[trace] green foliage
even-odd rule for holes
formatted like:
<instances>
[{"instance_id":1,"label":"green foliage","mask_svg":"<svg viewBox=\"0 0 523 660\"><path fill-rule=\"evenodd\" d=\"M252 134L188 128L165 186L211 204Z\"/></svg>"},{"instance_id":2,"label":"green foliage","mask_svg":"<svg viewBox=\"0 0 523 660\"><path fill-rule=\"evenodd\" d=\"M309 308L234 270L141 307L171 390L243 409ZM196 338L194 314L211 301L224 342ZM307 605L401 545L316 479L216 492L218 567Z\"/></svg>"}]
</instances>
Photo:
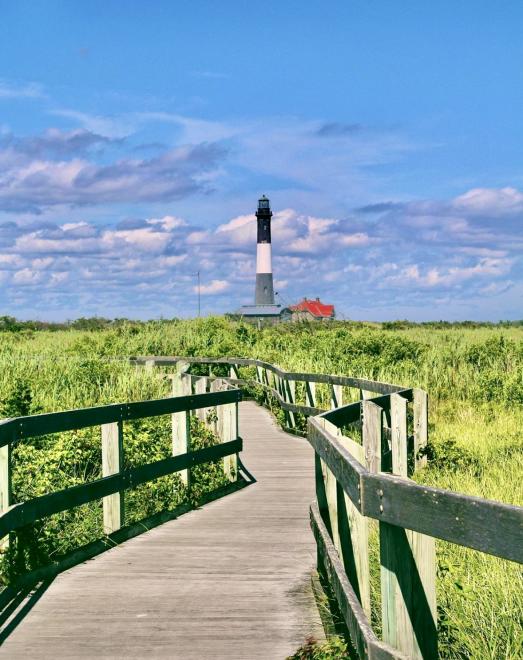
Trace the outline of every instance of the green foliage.
<instances>
[{"instance_id":1,"label":"green foliage","mask_svg":"<svg viewBox=\"0 0 523 660\"><path fill-rule=\"evenodd\" d=\"M37 410L32 410L33 398L31 388L28 382L20 378L15 378L12 383L10 389L7 390L0 402L0 418L5 418L21 416L26 416Z\"/></svg>"},{"instance_id":2,"label":"green foliage","mask_svg":"<svg viewBox=\"0 0 523 660\"><path fill-rule=\"evenodd\" d=\"M284 324L259 330L253 326L220 318L142 322L83 319L59 326L25 322L0 317L0 418L166 396L170 384L157 373L129 366L127 358L133 355L164 355L257 357L289 370L344 374L420 387L429 391L431 424L428 467L414 477L423 483L520 505L523 469L523 322L494 324L438 322L418 325L405 321L383 324L345 322ZM520 566L445 543L438 543L438 623L442 658L520 658L522 639L523 586ZM16 502L101 476L100 429L86 429L19 443L14 451L13 489ZM4 580L53 560L59 555L100 536L102 521L101 503L97 502L47 519L15 534L8 551L1 558ZM125 424L125 464L138 465L170 455L170 418L162 417ZM177 475L152 481L126 493L126 522L130 522L183 501L189 496ZM225 483L221 461L193 469L192 499ZM344 648L308 643L293 657L328 658L343 657ZM195 418L190 421L194 449L216 441L206 427ZM329 406L328 389L317 386L319 405ZM379 564L373 570L372 594L379 594ZM373 624L379 634L379 608L373 615ZM273 404L273 411L282 424L284 414ZM265 396L260 388L252 388L259 401ZM214 371L226 375L226 366Z\"/></svg>"},{"instance_id":3,"label":"green foliage","mask_svg":"<svg viewBox=\"0 0 523 660\"><path fill-rule=\"evenodd\" d=\"M287 660L342 660L350 657L348 653L347 644L341 637L336 636L332 637L327 641L323 643L318 643L312 635L306 640L304 645L297 650L293 655L288 657Z\"/></svg>"}]
</instances>

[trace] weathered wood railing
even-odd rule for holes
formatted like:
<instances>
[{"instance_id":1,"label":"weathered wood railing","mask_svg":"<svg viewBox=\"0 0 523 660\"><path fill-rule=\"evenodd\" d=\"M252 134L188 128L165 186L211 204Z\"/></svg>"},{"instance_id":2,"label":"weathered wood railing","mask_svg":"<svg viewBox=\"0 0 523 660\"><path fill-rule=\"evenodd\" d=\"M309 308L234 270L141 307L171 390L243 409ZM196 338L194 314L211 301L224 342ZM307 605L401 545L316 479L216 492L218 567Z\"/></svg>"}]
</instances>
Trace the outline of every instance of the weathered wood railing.
<instances>
[{"instance_id":1,"label":"weathered wood railing","mask_svg":"<svg viewBox=\"0 0 523 660\"><path fill-rule=\"evenodd\" d=\"M124 527L124 494L126 490L155 479L179 472L185 485L190 486L191 467L223 458L225 474L234 482L237 478L237 457L242 448L242 440L238 435L238 404L242 396L242 391L219 380L214 381L211 392L203 393L199 388L193 395L190 381L180 372L173 375L173 397L161 399L103 406L0 420L0 537L5 548L11 533L42 518L103 498L103 533L112 536ZM30 438L101 425L102 478L30 499L26 501L12 504L11 482L12 450L17 442ZM172 456L167 458L135 467L123 469L125 425L128 421L172 414ZM218 435L220 444L191 451L190 424L189 416L192 410L201 416L202 411L206 412L205 420ZM120 536L125 539L141 530L137 530ZM35 572L39 575L47 575L45 567ZM52 566L54 573L59 572L60 566ZM75 557L80 560L87 557L89 553ZM99 552L99 546L95 546L92 555ZM211 410L215 410L214 415L206 415ZM65 567L76 563L69 561Z\"/></svg>"},{"instance_id":2,"label":"weathered wood railing","mask_svg":"<svg viewBox=\"0 0 523 660\"><path fill-rule=\"evenodd\" d=\"M311 525L317 543L319 572L328 580L348 628L354 646L361 658L437 658L435 538L440 539L523 564L523 508L418 484L408 478L410 473L425 464L424 448L427 443L428 416L427 395L423 390L343 376L288 372L263 361L241 358L150 357L133 359L134 364L169 366L195 364L205 364L230 369L228 383L261 386L285 411L285 424L291 429L296 427L296 414L307 416L307 438L315 450L316 500L310 509ZM371 607L369 557L369 535L378 533L381 582L382 640L378 639L370 623ZM323 401L330 399L331 411L318 407L317 383L329 389L323 392ZM343 406L343 391L351 388L357 392L357 400ZM296 383L302 383L303 404L297 402ZM358 430L360 443L349 437L347 430ZM240 378L242 368L249 368L249 374Z\"/></svg>"}]
</instances>

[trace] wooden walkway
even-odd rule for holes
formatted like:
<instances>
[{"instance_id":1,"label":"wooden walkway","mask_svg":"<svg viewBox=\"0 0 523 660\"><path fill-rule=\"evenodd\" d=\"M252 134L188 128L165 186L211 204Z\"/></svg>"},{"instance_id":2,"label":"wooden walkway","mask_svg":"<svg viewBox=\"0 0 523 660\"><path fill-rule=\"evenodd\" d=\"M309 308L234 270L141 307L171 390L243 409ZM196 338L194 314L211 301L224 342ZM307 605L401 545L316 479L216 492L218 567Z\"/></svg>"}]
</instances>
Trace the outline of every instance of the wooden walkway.
<instances>
[{"instance_id":1,"label":"wooden walkway","mask_svg":"<svg viewBox=\"0 0 523 660\"><path fill-rule=\"evenodd\" d=\"M311 576L316 560L316 547L309 525L308 507L314 496L314 452L305 439L290 436L279 430L268 413L250 401L240 404L240 432L246 446L241 458L257 483L148 532L58 576L0 648L0 658L153 658L279 660L294 652L310 634L322 640L323 632L311 588Z\"/></svg>"}]
</instances>

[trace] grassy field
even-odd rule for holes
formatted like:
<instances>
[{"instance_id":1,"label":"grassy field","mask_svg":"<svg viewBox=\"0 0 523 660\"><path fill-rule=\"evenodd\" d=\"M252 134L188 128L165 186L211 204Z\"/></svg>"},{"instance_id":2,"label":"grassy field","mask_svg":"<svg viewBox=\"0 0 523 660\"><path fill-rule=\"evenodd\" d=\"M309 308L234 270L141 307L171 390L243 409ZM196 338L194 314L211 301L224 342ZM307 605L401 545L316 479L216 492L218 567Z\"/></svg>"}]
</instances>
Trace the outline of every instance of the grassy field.
<instances>
[{"instance_id":1,"label":"grassy field","mask_svg":"<svg viewBox=\"0 0 523 660\"><path fill-rule=\"evenodd\" d=\"M16 327L0 333L0 417L162 396L168 393L167 383L158 376L130 367L124 358L133 355L181 355L258 357L289 369L358 376L425 388L431 396L429 466L415 477L428 484L523 506L523 326L472 326L336 323L324 328L320 325L284 325L261 330L215 317L192 321L107 324L93 331L70 328L57 331ZM520 658L523 646L523 584L520 566L438 541L438 594L441 655L448 658ZM100 468L100 444L97 430L87 430L20 444L15 453L14 492L19 500L98 476ZM100 507L94 505L54 519L28 531L3 564L6 577L43 562L96 535L100 522ZM127 460L134 464L166 455L169 450L168 420L135 424L126 438ZM136 519L184 496L172 478L145 486L130 498L129 515ZM212 485L218 476L201 474L201 479ZM194 431L206 442L210 442L201 427ZM149 455L152 446L158 454Z\"/></svg>"}]
</instances>

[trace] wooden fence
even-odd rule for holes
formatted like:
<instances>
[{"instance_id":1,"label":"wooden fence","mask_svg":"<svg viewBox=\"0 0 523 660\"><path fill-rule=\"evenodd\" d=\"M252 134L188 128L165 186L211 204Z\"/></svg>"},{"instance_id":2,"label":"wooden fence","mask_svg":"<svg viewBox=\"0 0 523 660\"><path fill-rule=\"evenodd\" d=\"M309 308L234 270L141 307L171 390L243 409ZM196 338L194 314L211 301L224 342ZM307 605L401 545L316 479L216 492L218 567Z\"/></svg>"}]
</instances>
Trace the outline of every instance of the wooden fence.
<instances>
[{"instance_id":1,"label":"wooden fence","mask_svg":"<svg viewBox=\"0 0 523 660\"><path fill-rule=\"evenodd\" d=\"M428 400L426 392L368 380L332 375L288 372L263 361L240 358L155 357L151 358L132 358L134 363L149 366L208 365L212 380L212 370L229 370L228 383L261 387L267 394L265 404L276 402L285 414L284 425L294 431L300 424L299 416L307 418L306 435L315 452L316 498L310 509L310 519L318 550L318 570L330 584L359 656L371 658L437 658L437 647L435 538L518 562L523 563L523 508L418 484L408 478L414 471L425 464L428 427ZM378 639L370 624L371 600L369 560L369 537L378 533L381 583L382 639ZM343 406L344 394L354 401ZM242 370L249 371L240 378Z\"/></svg>"},{"instance_id":2,"label":"wooden fence","mask_svg":"<svg viewBox=\"0 0 523 660\"><path fill-rule=\"evenodd\" d=\"M238 435L238 404L242 396L242 391L219 380L214 381L210 392L197 388L192 394L191 380L180 371L172 376L174 396L162 399L110 405L0 420L0 537L5 548L9 541L9 534L38 520L102 498L103 504L103 533L118 542L142 532L148 527L141 523L124 532L125 522L124 507L125 491L152 480L179 472L185 485L190 486L191 467L223 458L225 473L231 482L236 482L238 476L237 457L242 448L242 440ZM102 478L13 504L11 486L12 450L16 443L25 439L94 426L101 426ZM125 425L128 421L172 414L172 456L136 467L124 469ZM191 451L190 414L193 410L201 417L205 410L205 420L221 440L220 444ZM23 576L19 584L29 584L36 579L43 579L102 551L108 547L95 542L63 563L41 568L30 575ZM0 594L0 604L4 604L16 587L12 586ZM231 491L225 486L216 496ZM192 508L189 503L184 509Z\"/></svg>"}]
</instances>

